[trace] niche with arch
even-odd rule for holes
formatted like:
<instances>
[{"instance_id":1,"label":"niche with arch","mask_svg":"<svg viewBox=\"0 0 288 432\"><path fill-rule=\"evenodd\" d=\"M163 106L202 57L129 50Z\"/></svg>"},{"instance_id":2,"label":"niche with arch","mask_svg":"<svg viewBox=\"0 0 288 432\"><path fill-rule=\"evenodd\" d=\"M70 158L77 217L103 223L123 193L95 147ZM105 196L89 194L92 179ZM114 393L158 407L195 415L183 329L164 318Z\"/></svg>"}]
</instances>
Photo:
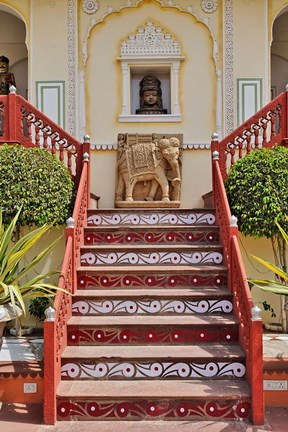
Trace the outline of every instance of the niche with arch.
<instances>
[{"instance_id":1,"label":"niche with arch","mask_svg":"<svg viewBox=\"0 0 288 432\"><path fill-rule=\"evenodd\" d=\"M148 21L145 27L138 28L137 33L130 35L128 39L122 42L121 47L121 56L117 59L121 61L122 79L122 108L119 118L119 122L181 122L181 115L179 103L179 85L178 81L180 62L185 59L181 54L178 41L172 37L170 33L165 33L161 27L155 26L152 21ZM140 108L139 99L139 84L142 78L147 75L152 75L157 77L161 82L163 108L167 109L167 114L155 114L151 115L143 114L136 114L136 110Z\"/></svg>"}]
</instances>

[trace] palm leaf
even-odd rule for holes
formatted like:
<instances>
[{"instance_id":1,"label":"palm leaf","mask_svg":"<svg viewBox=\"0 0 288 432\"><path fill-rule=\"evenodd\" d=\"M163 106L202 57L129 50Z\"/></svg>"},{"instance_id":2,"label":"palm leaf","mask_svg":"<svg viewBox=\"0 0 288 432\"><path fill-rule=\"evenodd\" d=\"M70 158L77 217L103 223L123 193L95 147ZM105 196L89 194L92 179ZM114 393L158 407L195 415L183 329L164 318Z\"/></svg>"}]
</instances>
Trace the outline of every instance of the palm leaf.
<instances>
[{"instance_id":1,"label":"palm leaf","mask_svg":"<svg viewBox=\"0 0 288 432\"><path fill-rule=\"evenodd\" d=\"M285 272L275 265L260 258L253 255L252 255L254 259L255 259L278 276L286 280L288 280L288 273Z\"/></svg>"},{"instance_id":2,"label":"palm leaf","mask_svg":"<svg viewBox=\"0 0 288 432\"><path fill-rule=\"evenodd\" d=\"M249 284L251 284L258 287L264 291L273 293L281 295L288 295L288 287L285 285L272 280L249 280Z\"/></svg>"}]
</instances>

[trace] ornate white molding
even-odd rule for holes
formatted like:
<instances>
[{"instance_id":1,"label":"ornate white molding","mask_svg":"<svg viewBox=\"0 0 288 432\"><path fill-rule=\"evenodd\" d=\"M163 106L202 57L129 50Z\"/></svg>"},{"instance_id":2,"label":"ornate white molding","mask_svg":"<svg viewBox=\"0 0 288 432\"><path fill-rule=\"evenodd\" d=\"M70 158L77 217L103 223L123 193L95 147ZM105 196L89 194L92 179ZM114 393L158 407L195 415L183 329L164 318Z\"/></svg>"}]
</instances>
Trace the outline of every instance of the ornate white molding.
<instances>
[{"instance_id":1,"label":"ornate white molding","mask_svg":"<svg viewBox=\"0 0 288 432\"><path fill-rule=\"evenodd\" d=\"M218 1L216 0L202 0L201 3L201 9L206 13L212 13L216 11L218 6Z\"/></svg>"},{"instance_id":2,"label":"ornate white molding","mask_svg":"<svg viewBox=\"0 0 288 432\"><path fill-rule=\"evenodd\" d=\"M76 72L77 44L77 36L76 23L77 5L75 5L75 0L68 0L68 61L68 123L67 128L69 132L72 136L76 136Z\"/></svg>"},{"instance_id":3,"label":"ornate white molding","mask_svg":"<svg viewBox=\"0 0 288 432\"><path fill-rule=\"evenodd\" d=\"M82 3L82 9L85 13L89 14L93 14L98 10L99 6L99 5L98 1L94 0L83 0Z\"/></svg>"},{"instance_id":4,"label":"ornate white molding","mask_svg":"<svg viewBox=\"0 0 288 432\"><path fill-rule=\"evenodd\" d=\"M162 0L155 0L164 8L174 8L181 12L188 13L194 17L197 22L201 23L208 28L210 34L213 42L213 56L215 65L215 69L217 70L218 60L218 52L219 50L217 41L212 28L209 22L209 18L205 17L203 18L198 16L193 10L192 6L187 6L186 9L178 5L174 4L172 0L168 0L167 3ZM91 23L87 31L86 37L84 41L82 46L83 62L83 66L85 66L88 57L87 52L87 43L91 32L93 27L101 23L110 15L114 13L118 13L125 9L133 8L137 8L144 0L139 0L134 4L129 0L127 0L127 4L114 8L109 5L105 13L104 11L102 18L96 19L91 19Z\"/></svg>"},{"instance_id":5,"label":"ornate white molding","mask_svg":"<svg viewBox=\"0 0 288 432\"><path fill-rule=\"evenodd\" d=\"M233 131L234 127L234 116L233 79L233 0L226 0L225 9L225 73L225 112L226 134L228 134Z\"/></svg>"},{"instance_id":6,"label":"ornate white molding","mask_svg":"<svg viewBox=\"0 0 288 432\"><path fill-rule=\"evenodd\" d=\"M165 33L161 27L157 26L155 27L153 21L148 21L145 27L139 27L136 34L131 34L128 39L122 42L121 47L121 56L131 56L129 57L139 56L144 57L153 55L160 56L164 55L169 56L176 56L180 55L180 47L178 41L173 38L170 33Z\"/></svg>"},{"instance_id":7,"label":"ornate white molding","mask_svg":"<svg viewBox=\"0 0 288 432\"><path fill-rule=\"evenodd\" d=\"M185 150L209 150L210 148L210 142L208 143L183 143L182 149ZM93 150L104 150L106 151L117 150L119 144L115 143L110 143L102 144L90 143L90 149Z\"/></svg>"}]
</instances>

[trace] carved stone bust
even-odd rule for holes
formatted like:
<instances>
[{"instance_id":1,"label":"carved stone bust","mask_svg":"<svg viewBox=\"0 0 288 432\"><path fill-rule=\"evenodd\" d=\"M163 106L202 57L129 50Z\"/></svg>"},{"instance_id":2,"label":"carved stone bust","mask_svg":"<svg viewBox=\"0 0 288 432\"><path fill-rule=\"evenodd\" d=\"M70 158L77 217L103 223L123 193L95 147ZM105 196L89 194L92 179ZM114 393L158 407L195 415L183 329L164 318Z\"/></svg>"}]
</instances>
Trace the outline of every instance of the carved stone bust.
<instances>
[{"instance_id":1,"label":"carved stone bust","mask_svg":"<svg viewBox=\"0 0 288 432\"><path fill-rule=\"evenodd\" d=\"M139 94L140 100L140 109L136 109L136 114L167 114L167 110L163 109L162 100L162 96L161 81L156 77L152 75L148 75L143 77L139 84L140 86Z\"/></svg>"},{"instance_id":2,"label":"carved stone bust","mask_svg":"<svg viewBox=\"0 0 288 432\"><path fill-rule=\"evenodd\" d=\"M16 87L15 79L13 73L9 73L9 59L6 57L2 55L1 57L0 55L0 95L8 95L10 86L12 85Z\"/></svg>"}]
</instances>

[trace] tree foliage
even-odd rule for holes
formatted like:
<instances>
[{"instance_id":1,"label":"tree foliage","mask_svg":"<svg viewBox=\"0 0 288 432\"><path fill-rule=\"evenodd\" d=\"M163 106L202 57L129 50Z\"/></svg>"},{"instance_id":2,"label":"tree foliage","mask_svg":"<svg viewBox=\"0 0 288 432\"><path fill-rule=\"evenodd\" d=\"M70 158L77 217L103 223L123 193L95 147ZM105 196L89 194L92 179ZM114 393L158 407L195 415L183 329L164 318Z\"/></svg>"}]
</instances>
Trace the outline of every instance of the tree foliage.
<instances>
[{"instance_id":1,"label":"tree foliage","mask_svg":"<svg viewBox=\"0 0 288 432\"><path fill-rule=\"evenodd\" d=\"M237 161L230 171L228 178L225 183L226 190L232 214L237 217L239 229L244 235L251 236L255 238L263 237L272 238L280 233L275 220L286 232L288 229L288 222L287 218L288 212L288 149L278 146L271 150L263 148L252 152L243 158Z\"/></svg>"},{"instance_id":2,"label":"tree foliage","mask_svg":"<svg viewBox=\"0 0 288 432\"><path fill-rule=\"evenodd\" d=\"M3 211L3 219L5 224L9 223L17 213L20 206L22 206L22 210L17 223L18 226L32 225L41 226L46 223L63 224L71 214L74 195L74 186L70 175L64 164L46 150L37 148L26 148L17 144L13 145L4 144L0 149L0 200Z\"/></svg>"}]
</instances>

